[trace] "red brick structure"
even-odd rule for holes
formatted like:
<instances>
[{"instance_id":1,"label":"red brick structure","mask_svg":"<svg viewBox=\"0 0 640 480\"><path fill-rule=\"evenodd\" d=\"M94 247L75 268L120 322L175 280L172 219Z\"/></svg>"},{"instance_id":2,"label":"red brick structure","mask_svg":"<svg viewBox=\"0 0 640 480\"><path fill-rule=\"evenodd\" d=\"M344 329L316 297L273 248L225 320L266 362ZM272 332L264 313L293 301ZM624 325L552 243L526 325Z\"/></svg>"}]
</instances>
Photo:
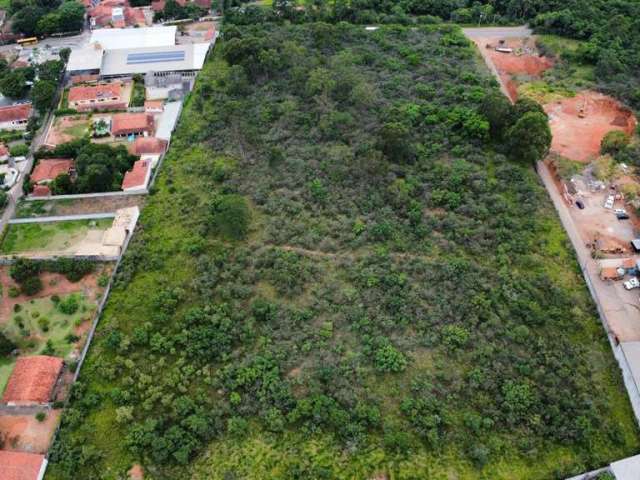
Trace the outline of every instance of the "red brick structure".
<instances>
[{"instance_id":1,"label":"red brick structure","mask_svg":"<svg viewBox=\"0 0 640 480\"><path fill-rule=\"evenodd\" d=\"M14 405L27 405L44 404L50 402L55 385L62 371L64 361L60 358L41 355L36 356L20 357L17 360L6 387L2 399L3 403Z\"/></svg>"}]
</instances>

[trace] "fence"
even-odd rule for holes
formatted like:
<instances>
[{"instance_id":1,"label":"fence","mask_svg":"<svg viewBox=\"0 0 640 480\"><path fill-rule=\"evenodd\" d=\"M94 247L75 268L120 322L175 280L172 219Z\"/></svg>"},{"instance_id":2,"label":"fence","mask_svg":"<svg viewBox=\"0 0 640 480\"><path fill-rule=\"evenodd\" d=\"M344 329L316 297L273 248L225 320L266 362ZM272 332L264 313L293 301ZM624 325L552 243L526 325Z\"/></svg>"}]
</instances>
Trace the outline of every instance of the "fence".
<instances>
[{"instance_id":1,"label":"fence","mask_svg":"<svg viewBox=\"0 0 640 480\"><path fill-rule=\"evenodd\" d=\"M24 197L23 200L28 201L38 201L61 200L85 199L90 198L112 197L136 195L144 195L148 194L148 189L139 189L141 190L107 192L93 193L80 194L58 195L43 197L38 197L31 195Z\"/></svg>"}]
</instances>

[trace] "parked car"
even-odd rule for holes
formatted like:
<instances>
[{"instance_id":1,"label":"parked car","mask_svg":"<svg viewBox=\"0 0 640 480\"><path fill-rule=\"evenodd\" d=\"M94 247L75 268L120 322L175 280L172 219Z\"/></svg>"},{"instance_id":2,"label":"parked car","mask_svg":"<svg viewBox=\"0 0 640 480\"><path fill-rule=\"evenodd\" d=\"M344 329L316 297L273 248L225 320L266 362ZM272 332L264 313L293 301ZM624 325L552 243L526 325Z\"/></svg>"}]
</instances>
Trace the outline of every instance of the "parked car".
<instances>
[{"instance_id":1,"label":"parked car","mask_svg":"<svg viewBox=\"0 0 640 480\"><path fill-rule=\"evenodd\" d=\"M603 208L612 209L614 204L615 199L614 195L609 195L606 200Z\"/></svg>"},{"instance_id":2,"label":"parked car","mask_svg":"<svg viewBox=\"0 0 640 480\"><path fill-rule=\"evenodd\" d=\"M585 207L584 203L580 200L577 200L575 203L578 208L580 209L584 209Z\"/></svg>"},{"instance_id":3,"label":"parked car","mask_svg":"<svg viewBox=\"0 0 640 480\"><path fill-rule=\"evenodd\" d=\"M616 216L618 220L626 220L630 218L628 214L626 212L624 213L616 213Z\"/></svg>"},{"instance_id":4,"label":"parked car","mask_svg":"<svg viewBox=\"0 0 640 480\"><path fill-rule=\"evenodd\" d=\"M640 288L640 282L637 277L633 277L623 283L625 289L629 290L637 288Z\"/></svg>"}]
</instances>

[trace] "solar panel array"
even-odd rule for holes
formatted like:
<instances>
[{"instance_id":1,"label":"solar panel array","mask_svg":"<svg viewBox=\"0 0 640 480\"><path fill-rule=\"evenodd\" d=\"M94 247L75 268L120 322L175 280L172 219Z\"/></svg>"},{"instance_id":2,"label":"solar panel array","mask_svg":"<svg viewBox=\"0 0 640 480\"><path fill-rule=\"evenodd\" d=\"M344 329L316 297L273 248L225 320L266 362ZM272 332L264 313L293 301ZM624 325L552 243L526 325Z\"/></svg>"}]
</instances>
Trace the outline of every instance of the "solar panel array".
<instances>
[{"instance_id":1,"label":"solar panel array","mask_svg":"<svg viewBox=\"0 0 640 480\"><path fill-rule=\"evenodd\" d=\"M163 62L185 61L185 51L181 50L175 51L150 52L140 53L132 53L127 55L127 64L131 65L134 64L139 64Z\"/></svg>"}]
</instances>

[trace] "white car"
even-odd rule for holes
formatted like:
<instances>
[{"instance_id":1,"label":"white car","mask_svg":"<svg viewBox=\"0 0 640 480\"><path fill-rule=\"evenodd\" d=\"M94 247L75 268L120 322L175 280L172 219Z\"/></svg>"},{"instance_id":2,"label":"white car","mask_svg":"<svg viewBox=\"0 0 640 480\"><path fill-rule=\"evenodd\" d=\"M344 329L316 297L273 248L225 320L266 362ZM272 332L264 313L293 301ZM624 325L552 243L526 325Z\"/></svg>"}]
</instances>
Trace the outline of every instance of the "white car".
<instances>
[{"instance_id":1,"label":"white car","mask_svg":"<svg viewBox=\"0 0 640 480\"><path fill-rule=\"evenodd\" d=\"M640 282L637 277L633 277L629 280L624 282L624 288L628 290L634 289L636 288L640 288Z\"/></svg>"},{"instance_id":2,"label":"white car","mask_svg":"<svg viewBox=\"0 0 640 480\"><path fill-rule=\"evenodd\" d=\"M627 214L626 209L622 208L623 209L618 208L613 210L616 215L618 214L622 215Z\"/></svg>"},{"instance_id":3,"label":"white car","mask_svg":"<svg viewBox=\"0 0 640 480\"><path fill-rule=\"evenodd\" d=\"M605 205L604 203L604 208L611 209L613 208L614 203L615 199L613 195L609 195L606 200Z\"/></svg>"}]
</instances>

